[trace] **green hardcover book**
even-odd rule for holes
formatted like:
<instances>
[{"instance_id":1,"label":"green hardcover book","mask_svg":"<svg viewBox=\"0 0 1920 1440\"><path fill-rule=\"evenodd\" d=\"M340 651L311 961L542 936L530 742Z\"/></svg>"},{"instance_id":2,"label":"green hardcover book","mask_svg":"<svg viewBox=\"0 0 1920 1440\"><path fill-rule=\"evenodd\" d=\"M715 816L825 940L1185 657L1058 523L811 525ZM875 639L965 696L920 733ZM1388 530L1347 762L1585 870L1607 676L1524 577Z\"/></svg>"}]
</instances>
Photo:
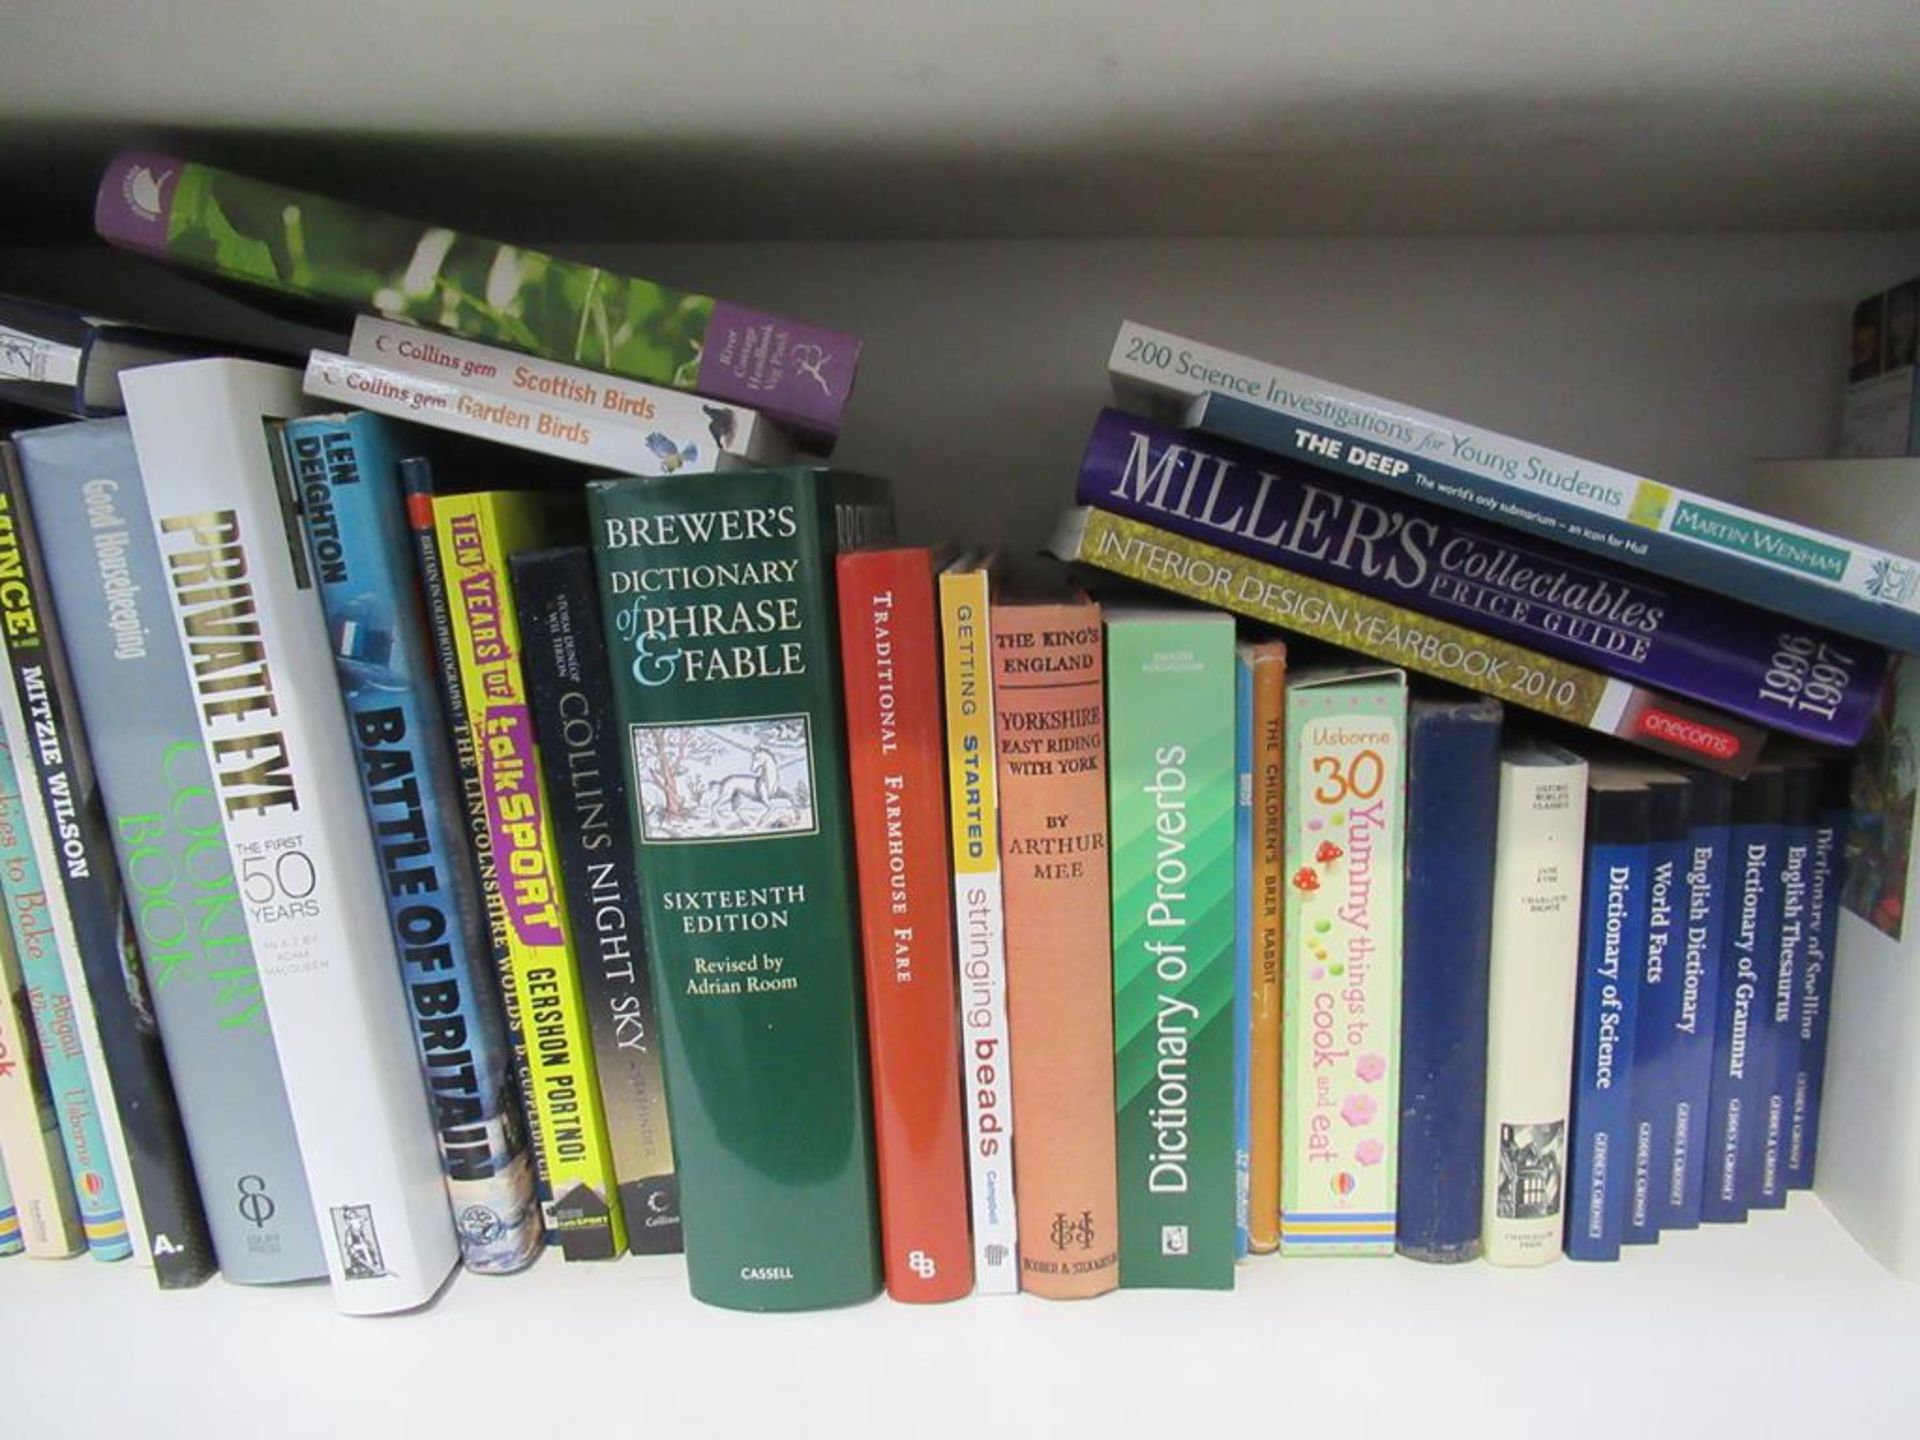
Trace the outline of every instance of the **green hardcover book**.
<instances>
[{"instance_id":1,"label":"green hardcover book","mask_svg":"<svg viewBox=\"0 0 1920 1440\"><path fill-rule=\"evenodd\" d=\"M589 487L592 528L641 879L654 990L661 1010L669 1112L682 1188L684 1240L692 1293L708 1303L752 1310L801 1310L868 1298L882 1283L873 1172L857 904L833 583L835 550L888 527L884 485L816 469L796 468L729 475L599 481Z\"/></svg>"},{"instance_id":2,"label":"green hardcover book","mask_svg":"<svg viewBox=\"0 0 1920 1440\"><path fill-rule=\"evenodd\" d=\"M1235 791L1235 628L1231 617L1215 611L1119 611L1107 616L1110 810L1121 1286L1232 1288L1235 1252L1234 970L1236 951Z\"/></svg>"}]
</instances>

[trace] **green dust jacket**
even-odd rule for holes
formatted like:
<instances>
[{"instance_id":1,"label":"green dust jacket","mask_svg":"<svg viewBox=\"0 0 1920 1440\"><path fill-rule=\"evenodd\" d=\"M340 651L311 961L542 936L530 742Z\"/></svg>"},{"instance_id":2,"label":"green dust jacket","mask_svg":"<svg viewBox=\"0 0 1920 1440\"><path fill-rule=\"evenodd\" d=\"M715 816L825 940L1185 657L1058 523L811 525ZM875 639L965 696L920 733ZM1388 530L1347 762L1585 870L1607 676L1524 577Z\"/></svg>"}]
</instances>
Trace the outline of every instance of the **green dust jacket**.
<instances>
[{"instance_id":1,"label":"green dust jacket","mask_svg":"<svg viewBox=\"0 0 1920 1440\"><path fill-rule=\"evenodd\" d=\"M594 543L664 1048L669 1112L681 1176L685 1245L693 1295L712 1304L755 1310L807 1309L865 1299L881 1287L858 920L833 582L835 551L891 535L885 485L808 466L760 472L602 481L589 486Z\"/></svg>"}]
</instances>

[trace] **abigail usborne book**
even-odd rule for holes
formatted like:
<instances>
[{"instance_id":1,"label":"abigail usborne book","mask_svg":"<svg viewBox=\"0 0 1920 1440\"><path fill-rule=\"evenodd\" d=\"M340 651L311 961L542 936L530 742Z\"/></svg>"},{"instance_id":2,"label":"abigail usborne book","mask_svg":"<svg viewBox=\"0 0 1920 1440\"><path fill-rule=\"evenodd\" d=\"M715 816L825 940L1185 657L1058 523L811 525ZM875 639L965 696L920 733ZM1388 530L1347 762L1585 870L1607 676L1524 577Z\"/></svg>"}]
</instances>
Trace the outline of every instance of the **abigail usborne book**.
<instances>
[{"instance_id":1,"label":"abigail usborne book","mask_svg":"<svg viewBox=\"0 0 1920 1440\"><path fill-rule=\"evenodd\" d=\"M238 886L199 733L185 660L166 607L166 584L129 428L122 418L38 430L17 440L34 523L48 562L46 570L154 1007L221 1273L233 1283L279 1283L324 1275L325 1264Z\"/></svg>"},{"instance_id":2,"label":"abigail usborne book","mask_svg":"<svg viewBox=\"0 0 1920 1440\"><path fill-rule=\"evenodd\" d=\"M751 1311L809 1309L868 1298L881 1286L859 933L833 568L836 550L891 537L885 486L815 468L742 473L721 486L701 477L592 481L587 491L646 911L650 962L662 1008L669 1100L680 1172L689 1281L696 1299Z\"/></svg>"},{"instance_id":3,"label":"abigail usborne book","mask_svg":"<svg viewBox=\"0 0 1920 1440\"><path fill-rule=\"evenodd\" d=\"M1109 359L1109 373L1121 401L1164 418L1588 551L1904 651L1920 650L1920 561L1522 441L1486 429L1128 321L1123 323ZM1787 677L1797 696L1804 671Z\"/></svg>"},{"instance_id":4,"label":"abigail usborne book","mask_svg":"<svg viewBox=\"0 0 1920 1440\"><path fill-rule=\"evenodd\" d=\"M383 884L365 808L356 801L359 776L332 676L332 648L304 545L277 474L267 422L301 414L298 371L245 361L209 360L133 371L122 384L177 629L193 677L196 711L243 900L337 1306L347 1314L373 1314L413 1308L430 1299L458 1261L458 1247L408 1017L402 974L381 897Z\"/></svg>"},{"instance_id":5,"label":"abigail usborne book","mask_svg":"<svg viewBox=\"0 0 1920 1440\"><path fill-rule=\"evenodd\" d=\"M539 355L754 407L830 446L853 385L861 344L851 336L529 249L469 236L162 154L128 150L109 162L97 192L94 226L108 241L228 280L268 289L290 297L406 319Z\"/></svg>"}]
</instances>

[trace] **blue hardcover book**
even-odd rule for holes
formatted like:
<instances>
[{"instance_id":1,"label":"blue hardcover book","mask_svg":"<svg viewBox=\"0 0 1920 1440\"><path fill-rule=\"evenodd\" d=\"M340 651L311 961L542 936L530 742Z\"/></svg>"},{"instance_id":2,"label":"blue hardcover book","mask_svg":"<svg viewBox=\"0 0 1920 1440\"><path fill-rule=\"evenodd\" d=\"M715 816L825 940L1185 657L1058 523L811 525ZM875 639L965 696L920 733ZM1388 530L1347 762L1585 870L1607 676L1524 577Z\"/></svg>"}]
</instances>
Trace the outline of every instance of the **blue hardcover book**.
<instances>
[{"instance_id":1,"label":"blue hardcover book","mask_svg":"<svg viewBox=\"0 0 1920 1440\"><path fill-rule=\"evenodd\" d=\"M1576 1261L1609 1261L1618 1259L1631 1180L1632 1065L1638 983L1646 943L1651 791L1632 768L1590 762L1580 963L1571 1105L1571 1142L1565 1228L1565 1252Z\"/></svg>"},{"instance_id":2,"label":"blue hardcover book","mask_svg":"<svg viewBox=\"0 0 1920 1440\"><path fill-rule=\"evenodd\" d=\"M1251 658L1244 650L1237 650L1235 668L1236 723L1235 728L1236 797L1235 804L1235 955L1233 1017L1235 1161L1235 1259L1244 1259L1250 1250L1252 984L1253 948L1253 852L1254 680Z\"/></svg>"},{"instance_id":3,"label":"blue hardcover book","mask_svg":"<svg viewBox=\"0 0 1920 1440\"><path fill-rule=\"evenodd\" d=\"M1640 973L1632 1059L1630 1176L1623 1243L1646 1244L1658 1241L1663 1185L1669 1172L1679 1098L1679 1058L1688 998L1683 964L1689 848L1689 787L1684 774L1649 769L1644 774L1650 795L1647 932Z\"/></svg>"},{"instance_id":4,"label":"blue hardcover book","mask_svg":"<svg viewBox=\"0 0 1920 1440\"><path fill-rule=\"evenodd\" d=\"M1845 756L1822 761L1821 766L1807 912L1808 939L1801 969L1795 1011L1796 1068L1791 1091L1791 1115L1787 1153L1788 1186L1792 1189L1810 1188L1815 1174L1820 1108L1829 1025L1835 951L1845 876L1846 840L1850 823L1850 762Z\"/></svg>"},{"instance_id":5,"label":"blue hardcover book","mask_svg":"<svg viewBox=\"0 0 1920 1440\"><path fill-rule=\"evenodd\" d=\"M1677 963L1677 992L1667 997L1672 1023L1673 1102L1669 1117L1661 1122L1665 1136L1656 1220L1660 1229L1695 1229L1701 1221L1716 1030L1727 919L1733 783L1722 775L1693 770L1689 774L1689 819Z\"/></svg>"},{"instance_id":6,"label":"blue hardcover book","mask_svg":"<svg viewBox=\"0 0 1920 1440\"><path fill-rule=\"evenodd\" d=\"M1494 699L1418 699L1410 706L1402 991L1401 1073L1396 1250L1409 1258L1444 1264L1475 1259L1481 1250L1490 966L1502 709Z\"/></svg>"},{"instance_id":7,"label":"blue hardcover book","mask_svg":"<svg viewBox=\"0 0 1920 1440\"><path fill-rule=\"evenodd\" d=\"M201 737L186 660L167 608L167 584L128 424L122 418L41 429L17 441L25 487L48 566L47 574L154 1006L220 1270L234 1283L265 1284L323 1277L326 1265L219 805Z\"/></svg>"},{"instance_id":8,"label":"blue hardcover book","mask_svg":"<svg viewBox=\"0 0 1920 1440\"><path fill-rule=\"evenodd\" d=\"M1763 958L1764 998L1758 1010L1752 1043L1760 1070L1760 1125L1755 1187L1748 1201L1752 1208L1783 1208L1789 1186L1788 1156L1792 1119L1792 1096L1800 1057L1794 1021L1805 954L1811 935L1809 904L1814 865L1815 828L1818 818L1819 772L1811 762L1800 762L1786 767L1777 891L1779 915L1774 952Z\"/></svg>"},{"instance_id":9,"label":"blue hardcover book","mask_svg":"<svg viewBox=\"0 0 1920 1440\"><path fill-rule=\"evenodd\" d=\"M1777 960L1779 917L1779 876L1786 774L1777 766L1762 766L1735 787L1728 873L1728 914L1721 961L1721 983L1717 1009L1701 1215L1706 1223L1743 1222L1757 1189L1763 1122L1761 1116L1762 1072L1753 1041L1760 1010L1767 1002L1768 970Z\"/></svg>"},{"instance_id":10,"label":"blue hardcover book","mask_svg":"<svg viewBox=\"0 0 1920 1440\"><path fill-rule=\"evenodd\" d=\"M451 746L439 712L437 671L427 637L399 463L435 445L433 438L382 416L350 414L289 420L283 436L289 467L301 490L300 511L386 888L386 901L414 1021L413 1031L466 1267L480 1273L507 1273L532 1263L544 1239L535 1176L472 856L466 846Z\"/></svg>"}]
</instances>

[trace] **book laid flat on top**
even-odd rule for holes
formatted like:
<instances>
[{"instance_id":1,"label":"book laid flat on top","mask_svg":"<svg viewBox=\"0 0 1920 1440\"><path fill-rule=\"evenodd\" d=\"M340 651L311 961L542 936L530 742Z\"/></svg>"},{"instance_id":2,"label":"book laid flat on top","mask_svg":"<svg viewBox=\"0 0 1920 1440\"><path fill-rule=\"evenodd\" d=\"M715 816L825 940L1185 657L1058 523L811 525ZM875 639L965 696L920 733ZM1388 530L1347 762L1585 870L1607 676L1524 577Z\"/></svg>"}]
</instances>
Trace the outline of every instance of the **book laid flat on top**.
<instances>
[{"instance_id":1,"label":"book laid flat on top","mask_svg":"<svg viewBox=\"0 0 1920 1440\"><path fill-rule=\"evenodd\" d=\"M831 445L854 381L861 343L851 336L520 247L474 237L165 155L128 150L110 161L97 192L94 226L105 240L228 280L261 287L295 299L373 311L544 356L759 408L810 439Z\"/></svg>"},{"instance_id":2,"label":"book laid flat on top","mask_svg":"<svg viewBox=\"0 0 1920 1440\"><path fill-rule=\"evenodd\" d=\"M1686 578L1697 585L1898 649L1920 650L1920 561L1692 492L1129 321L1123 324L1108 363L1118 397L1167 419L1485 518L1664 576Z\"/></svg>"}]
</instances>

